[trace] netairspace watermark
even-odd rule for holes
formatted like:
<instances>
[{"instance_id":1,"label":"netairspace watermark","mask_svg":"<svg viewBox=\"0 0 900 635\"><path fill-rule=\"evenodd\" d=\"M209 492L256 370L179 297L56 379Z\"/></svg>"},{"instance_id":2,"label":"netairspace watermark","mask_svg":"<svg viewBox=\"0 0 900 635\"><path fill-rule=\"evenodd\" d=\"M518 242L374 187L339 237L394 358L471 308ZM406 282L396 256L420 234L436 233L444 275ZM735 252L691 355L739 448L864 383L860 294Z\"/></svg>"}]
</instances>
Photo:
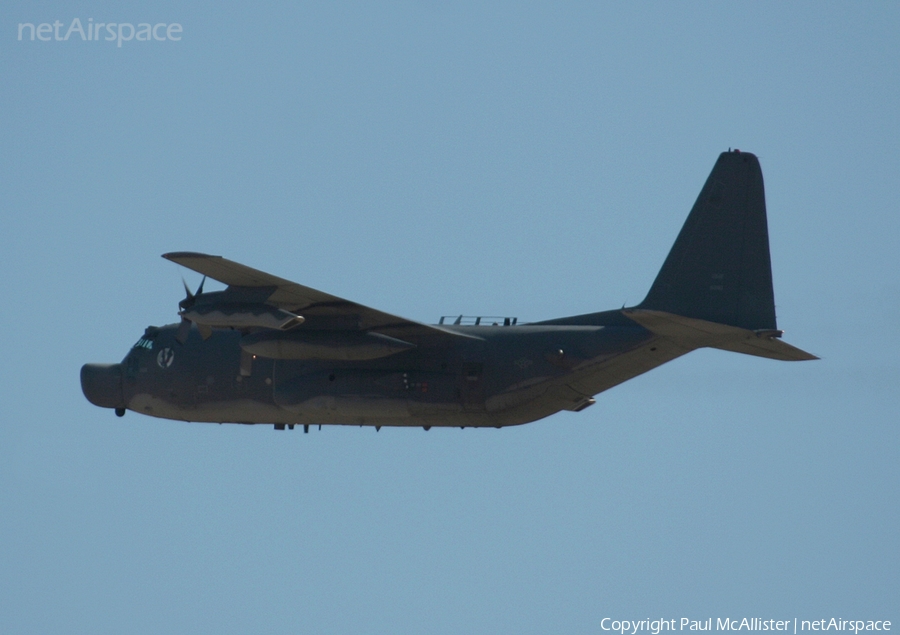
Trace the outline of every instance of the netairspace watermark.
<instances>
[{"instance_id":1,"label":"netairspace watermark","mask_svg":"<svg viewBox=\"0 0 900 635\"><path fill-rule=\"evenodd\" d=\"M602 619L600 625L601 630L614 632L623 635L636 635L640 634L659 635L665 631L774 631L798 633L820 631L837 631L858 634L865 631L891 631L891 622L884 620L847 620L839 618L828 618L816 620L799 620L795 618L781 620L777 619L751 618L708 618L696 620L689 618L626 620L620 620L606 617Z\"/></svg>"},{"instance_id":2,"label":"netairspace watermark","mask_svg":"<svg viewBox=\"0 0 900 635\"><path fill-rule=\"evenodd\" d=\"M76 16L67 27L63 22L57 20L52 23L18 23L17 36L18 41L67 41L72 40L117 42L117 47L121 48L123 43L132 41L145 42L181 41L183 29L181 23L140 23L136 25L131 23L111 23L95 22L90 17L85 24Z\"/></svg>"}]
</instances>

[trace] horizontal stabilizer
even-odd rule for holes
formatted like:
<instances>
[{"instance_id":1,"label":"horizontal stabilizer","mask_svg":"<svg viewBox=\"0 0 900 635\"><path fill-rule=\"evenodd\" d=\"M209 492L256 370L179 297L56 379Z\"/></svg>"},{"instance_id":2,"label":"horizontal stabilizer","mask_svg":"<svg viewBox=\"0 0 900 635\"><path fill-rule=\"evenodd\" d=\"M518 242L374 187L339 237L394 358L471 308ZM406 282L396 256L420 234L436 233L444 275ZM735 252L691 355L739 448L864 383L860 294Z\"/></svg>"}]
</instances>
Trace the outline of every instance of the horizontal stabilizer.
<instances>
[{"instance_id":1,"label":"horizontal stabilizer","mask_svg":"<svg viewBox=\"0 0 900 635\"><path fill-rule=\"evenodd\" d=\"M784 361L801 361L820 359L815 356L783 342L779 338L782 331L772 330L755 331L694 318L690 318L660 311L637 309L629 309L622 312L628 317L655 334L675 342L689 349L694 348L708 347Z\"/></svg>"}]
</instances>

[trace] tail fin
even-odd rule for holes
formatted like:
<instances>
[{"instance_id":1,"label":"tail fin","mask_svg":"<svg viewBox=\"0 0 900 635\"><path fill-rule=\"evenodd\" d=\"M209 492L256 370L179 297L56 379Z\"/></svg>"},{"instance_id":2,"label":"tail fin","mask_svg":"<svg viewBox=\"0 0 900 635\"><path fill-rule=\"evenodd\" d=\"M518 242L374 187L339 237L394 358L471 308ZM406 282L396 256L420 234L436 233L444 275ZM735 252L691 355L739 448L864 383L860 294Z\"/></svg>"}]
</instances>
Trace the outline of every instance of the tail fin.
<instances>
[{"instance_id":1,"label":"tail fin","mask_svg":"<svg viewBox=\"0 0 900 635\"><path fill-rule=\"evenodd\" d=\"M665 312L756 331L777 329L776 322L763 181L759 160L752 154L735 151L721 154L717 161L646 298L635 308Z\"/></svg>"}]
</instances>

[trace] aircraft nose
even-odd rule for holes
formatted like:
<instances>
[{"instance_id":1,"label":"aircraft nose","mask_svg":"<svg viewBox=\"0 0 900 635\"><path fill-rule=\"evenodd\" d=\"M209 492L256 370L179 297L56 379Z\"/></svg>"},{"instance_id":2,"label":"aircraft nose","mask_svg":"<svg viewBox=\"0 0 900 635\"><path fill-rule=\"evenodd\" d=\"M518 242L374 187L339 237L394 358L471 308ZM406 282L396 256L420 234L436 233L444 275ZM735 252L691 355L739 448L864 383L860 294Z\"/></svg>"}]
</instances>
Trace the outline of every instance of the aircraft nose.
<instances>
[{"instance_id":1,"label":"aircraft nose","mask_svg":"<svg viewBox=\"0 0 900 635\"><path fill-rule=\"evenodd\" d=\"M122 369L121 364L85 364L81 369L81 384L83 392L88 401L97 406L117 409L125 407L122 385Z\"/></svg>"}]
</instances>

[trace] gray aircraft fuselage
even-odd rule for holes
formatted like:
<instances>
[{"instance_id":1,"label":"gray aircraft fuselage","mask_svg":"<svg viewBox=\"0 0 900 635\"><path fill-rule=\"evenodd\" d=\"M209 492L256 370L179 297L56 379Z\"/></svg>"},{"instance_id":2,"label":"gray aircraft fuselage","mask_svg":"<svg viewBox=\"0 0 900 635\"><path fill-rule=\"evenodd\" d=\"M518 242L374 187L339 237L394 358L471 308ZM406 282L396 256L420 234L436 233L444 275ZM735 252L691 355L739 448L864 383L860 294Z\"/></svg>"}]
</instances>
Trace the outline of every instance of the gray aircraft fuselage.
<instances>
[{"instance_id":1,"label":"gray aircraft fuselage","mask_svg":"<svg viewBox=\"0 0 900 635\"><path fill-rule=\"evenodd\" d=\"M188 252L166 253L165 257L229 285L223 292L191 294L179 304L182 323L149 328L120 364L86 364L81 371L81 384L88 401L123 415L126 409L151 416L195 422L267 423L279 428L323 424L401 426L499 427L530 422L563 410L580 411L594 403L594 395L696 349L710 347L786 361L816 358L781 341L776 325L762 176L756 156L730 151L719 158L645 301L635 307L527 324L508 319L480 321L478 325L426 325L384 313L215 256Z\"/></svg>"},{"instance_id":2,"label":"gray aircraft fuselage","mask_svg":"<svg viewBox=\"0 0 900 635\"><path fill-rule=\"evenodd\" d=\"M374 360L299 360L254 358L248 375L241 375L241 332L217 328L205 341L194 327L183 345L175 340L178 324L149 329L118 367L107 367L112 377L121 372L121 396L113 394L109 405L127 404L128 409L157 417L204 422L442 426L499 426L526 423L564 409L579 410L593 403L590 395L600 391L570 389L561 379L590 375L608 360L627 351L641 359L641 366L648 369L672 358L671 352L652 345L658 338L617 311L585 316L584 324L445 326L446 330L463 334L452 346L439 342ZM634 375L614 372L594 380L601 389L618 383Z\"/></svg>"}]
</instances>

